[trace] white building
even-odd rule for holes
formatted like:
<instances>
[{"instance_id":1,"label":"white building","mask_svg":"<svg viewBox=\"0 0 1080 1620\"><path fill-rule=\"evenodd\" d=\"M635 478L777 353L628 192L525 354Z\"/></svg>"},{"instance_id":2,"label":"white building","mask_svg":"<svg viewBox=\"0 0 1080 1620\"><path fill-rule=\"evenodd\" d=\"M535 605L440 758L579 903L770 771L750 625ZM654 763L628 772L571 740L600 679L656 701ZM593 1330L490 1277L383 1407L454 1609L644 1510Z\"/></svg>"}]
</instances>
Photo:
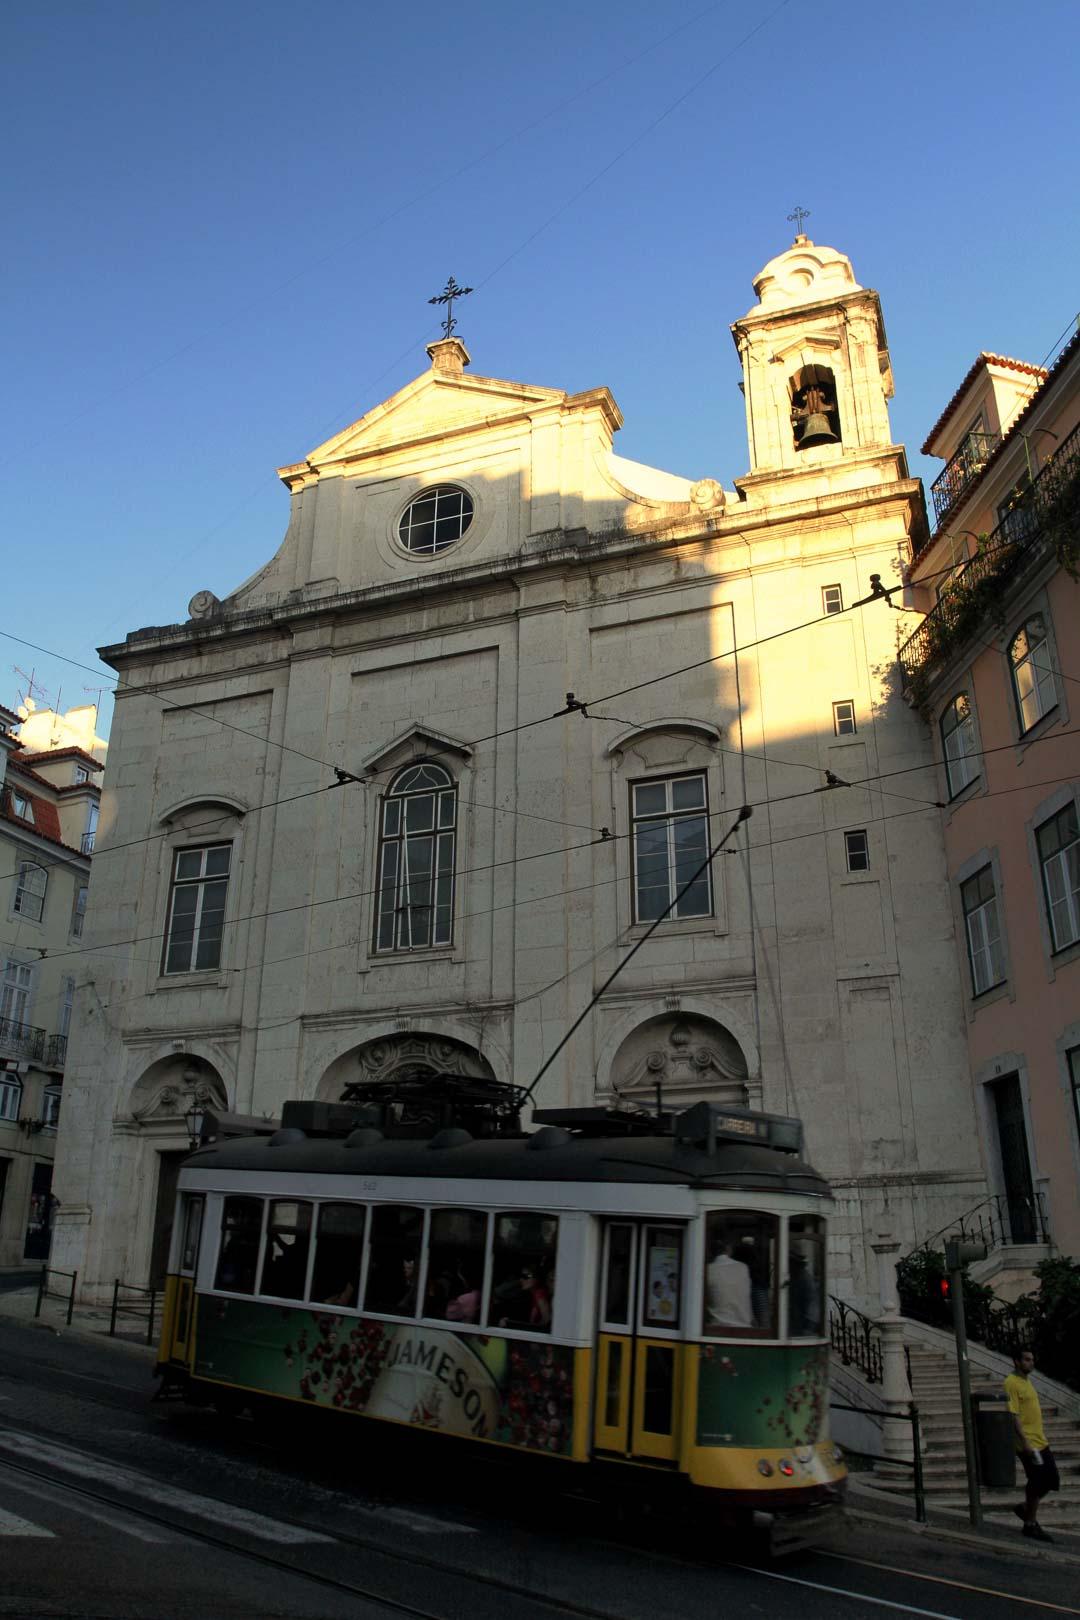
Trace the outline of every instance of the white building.
<instances>
[{"instance_id":1,"label":"white building","mask_svg":"<svg viewBox=\"0 0 1080 1620\"><path fill-rule=\"evenodd\" d=\"M277 555L224 602L199 592L186 623L136 632L103 654L121 676L97 850L85 1013L60 1146L57 1260L100 1288L116 1275L140 1284L161 1267L175 1165L188 1143L183 1115L196 1096L243 1114L275 1114L290 1096L336 1099L350 1079L420 1062L528 1083L593 994L748 801L755 812L627 967L544 1077L536 1097L546 1103L622 1099L675 1106L704 1096L803 1116L812 1160L835 1181L834 1289L868 1299L876 1273L868 1247L883 1219L913 1242L975 1202L983 1187L967 1076L957 968L928 735L900 698L894 674L899 615L873 589L895 584L925 521L921 492L888 428L891 376L879 304L843 255L800 238L754 280L759 302L733 327L746 399L751 471L728 493L709 477L692 483L614 454L620 411L606 387L578 394L469 375L466 347L453 335L431 346L431 369L281 475L292 497L290 525Z\"/></svg>"}]
</instances>

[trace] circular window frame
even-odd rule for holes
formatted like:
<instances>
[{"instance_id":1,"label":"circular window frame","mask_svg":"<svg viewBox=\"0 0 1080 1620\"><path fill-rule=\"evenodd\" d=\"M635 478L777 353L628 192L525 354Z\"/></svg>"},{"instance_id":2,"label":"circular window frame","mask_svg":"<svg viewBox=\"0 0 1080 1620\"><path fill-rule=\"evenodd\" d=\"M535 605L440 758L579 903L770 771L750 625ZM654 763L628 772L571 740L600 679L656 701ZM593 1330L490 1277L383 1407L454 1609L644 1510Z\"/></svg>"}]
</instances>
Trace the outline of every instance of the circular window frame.
<instances>
[{"instance_id":1,"label":"circular window frame","mask_svg":"<svg viewBox=\"0 0 1080 1620\"><path fill-rule=\"evenodd\" d=\"M429 483L418 490L404 503L393 522L393 538L398 552L416 562L427 563L436 562L471 536L476 524L477 504L473 491L459 481ZM460 495L469 508L468 516L455 538L431 549L415 549L408 545L402 535L402 527L408 514L419 502L450 493ZM436 509L435 523L439 522Z\"/></svg>"}]
</instances>

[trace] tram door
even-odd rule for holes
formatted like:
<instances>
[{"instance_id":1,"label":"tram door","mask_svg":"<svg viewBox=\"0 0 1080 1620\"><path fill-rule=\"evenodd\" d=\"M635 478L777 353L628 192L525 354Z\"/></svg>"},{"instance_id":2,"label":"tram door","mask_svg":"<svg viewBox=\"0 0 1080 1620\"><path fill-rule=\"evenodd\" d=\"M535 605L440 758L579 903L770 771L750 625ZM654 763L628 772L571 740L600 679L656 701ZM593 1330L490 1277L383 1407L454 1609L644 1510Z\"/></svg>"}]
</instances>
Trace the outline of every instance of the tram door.
<instances>
[{"instance_id":1,"label":"tram door","mask_svg":"<svg viewBox=\"0 0 1080 1620\"><path fill-rule=\"evenodd\" d=\"M605 1223L599 1311L594 1443L596 1451L659 1461L677 1460L683 1364L681 1330L685 1228L670 1224L613 1220Z\"/></svg>"},{"instance_id":2,"label":"tram door","mask_svg":"<svg viewBox=\"0 0 1080 1620\"><path fill-rule=\"evenodd\" d=\"M183 1238L172 1306L171 1328L168 1335L170 1360L186 1362L190 1359L190 1344L194 1313L194 1279L198 1257L203 1223L204 1199L201 1195L185 1195L181 1214Z\"/></svg>"}]
</instances>

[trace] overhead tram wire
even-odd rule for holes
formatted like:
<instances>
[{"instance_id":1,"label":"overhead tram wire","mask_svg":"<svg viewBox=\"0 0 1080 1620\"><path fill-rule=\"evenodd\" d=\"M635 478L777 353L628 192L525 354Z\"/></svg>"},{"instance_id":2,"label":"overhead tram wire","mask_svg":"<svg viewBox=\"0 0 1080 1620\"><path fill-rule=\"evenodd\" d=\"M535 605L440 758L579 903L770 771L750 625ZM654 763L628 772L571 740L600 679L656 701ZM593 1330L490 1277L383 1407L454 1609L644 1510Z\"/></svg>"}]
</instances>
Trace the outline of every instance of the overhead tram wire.
<instances>
[{"instance_id":1,"label":"overhead tram wire","mask_svg":"<svg viewBox=\"0 0 1080 1620\"><path fill-rule=\"evenodd\" d=\"M521 1098L524 1103L530 1099L540 1080L609 987L686 894L706 871L710 870L713 862L740 825L752 815L752 807L744 803L730 828L708 852L705 858L684 885L675 893L665 909L652 923L603 983L539 1069Z\"/></svg>"}]
</instances>

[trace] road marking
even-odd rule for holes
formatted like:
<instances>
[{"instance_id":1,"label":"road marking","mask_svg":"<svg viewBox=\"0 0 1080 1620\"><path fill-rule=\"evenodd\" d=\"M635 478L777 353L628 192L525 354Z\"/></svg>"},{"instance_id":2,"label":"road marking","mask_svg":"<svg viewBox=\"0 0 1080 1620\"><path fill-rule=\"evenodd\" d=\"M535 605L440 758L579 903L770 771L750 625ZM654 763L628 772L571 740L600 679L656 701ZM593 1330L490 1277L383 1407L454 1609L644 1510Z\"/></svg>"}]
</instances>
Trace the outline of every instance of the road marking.
<instances>
[{"instance_id":1,"label":"road marking","mask_svg":"<svg viewBox=\"0 0 1080 1620\"><path fill-rule=\"evenodd\" d=\"M212 1522L217 1527L227 1527L278 1545L292 1545L314 1542L331 1543L334 1538L315 1531L278 1521L224 1501L198 1496L104 1459L25 1434L0 1430L0 1449L49 1465L65 1473L132 1492L139 1498Z\"/></svg>"},{"instance_id":2,"label":"road marking","mask_svg":"<svg viewBox=\"0 0 1080 1620\"><path fill-rule=\"evenodd\" d=\"M358 1511L378 1521L399 1525L420 1534L468 1534L477 1533L477 1527L429 1516L403 1508L363 1506Z\"/></svg>"},{"instance_id":3,"label":"road marking","mask_svg":"<svg viewBox=\"0 0 1080 1620\"><path fill-rule=\"evenodd\" d=\"M819 1548L817 1555L865 1566L885 1572L901 1574L915 1579L1000 1598L1069 1615L1080 1615L1080 1610L1074 1608L981 1586L963 1581L897 1567Z\"/></svg>"},{"instance_id":4,"label":"road marking","mask_svg":"<svg viewBox=\"0 0 1080 1620\"><path fill-rule=\"evenodd\" d=\"M158 1544L174 1542L175 1538L167 1531L145 1529L133 1522L131 1518L122 1516L122 1510L114 1512L89 1503L76 1496L74 1511L81 1517L88 1518L144 1542ZM27 1484L24 1477L19 1480L19 1487L22 1493L61 1507L66 1512L72 1512L73 1500L70 1491L60 1484L56 1487Z\"/></svg>"},{"instance_id":5,"label":"road marking","mask_svg":"<svg viewBox=\"0 0 1080 1620\"><path fill-rule=\"evenodd\" d=\"M0 1536L19 1537L35 1537L56 1539L53 1531L30 1522L12 1513L0 1508Z\"/></svg>"},{"instance_id":6,"label":"road marking","mask_svg":"<svg viewBox=\"0 0 1080 1620\"><path fill-rule=\"evenodd\" d=\"M725 1567L738 1569L770 1579L852 1599L858 1602L885 1608L907 1614L921 1616L928 1620L960 1620L959 1616L943 1614L939 1611L932 1611L901 1602L884 1599L866 1594L782 1574L776 1571L753 1566L744 1566L740 1564L730 1564Z\"/></svg>"}]
</instances>

